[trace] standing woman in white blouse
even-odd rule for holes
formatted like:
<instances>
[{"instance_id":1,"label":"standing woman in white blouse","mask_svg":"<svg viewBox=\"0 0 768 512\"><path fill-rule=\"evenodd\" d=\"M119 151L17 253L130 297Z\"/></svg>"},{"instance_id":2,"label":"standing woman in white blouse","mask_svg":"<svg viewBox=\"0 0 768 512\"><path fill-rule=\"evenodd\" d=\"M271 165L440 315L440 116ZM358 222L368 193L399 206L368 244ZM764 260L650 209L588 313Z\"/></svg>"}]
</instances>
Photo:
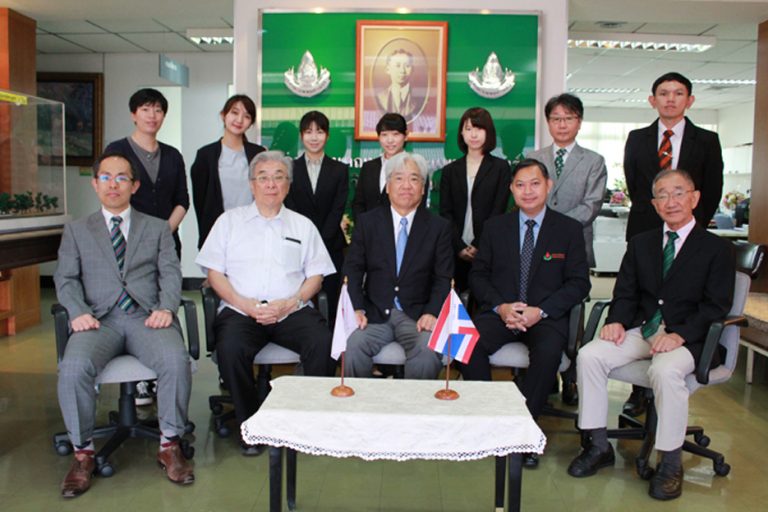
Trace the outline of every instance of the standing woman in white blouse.
<instances>
[{"instance_id":1,"label":"standing woman in white blouse","mask_svg":"<svg viewBox=\"0 0 768 512\"><path fill-rule=\"evenodd\" d=\"M511 170L508 161L490 155L496 144L496 131L490 113L483 108L475 107L467 110L462 116L459 124L458 145L465 156L443 167L440 183L440 214L451 222L453 229L453 245L456 258L455 267L455 281L458 292L468 289L468 273L476 253L484 223L490 217L504 213L510 197Z\"/></svg>"},{"instance_id":2,"label":"standing woman in white blouse","mask_svg":"<svg viewBox=\"0 0 768 512\"><path fill-rule=\"evenodd\" d=\"M234 95L227 100L220 114L224 125L224 133L221 139L199 149L191 169L193 199L199 230L198 248L202 247L203 243L218 217L225 211L235 207L248 205L253 201L248 180L248 164L255 155L265 150L262 146L248 142L245 133L256 119L256 110L254 102L247 95Z\"/></svg>"}]
</instances>

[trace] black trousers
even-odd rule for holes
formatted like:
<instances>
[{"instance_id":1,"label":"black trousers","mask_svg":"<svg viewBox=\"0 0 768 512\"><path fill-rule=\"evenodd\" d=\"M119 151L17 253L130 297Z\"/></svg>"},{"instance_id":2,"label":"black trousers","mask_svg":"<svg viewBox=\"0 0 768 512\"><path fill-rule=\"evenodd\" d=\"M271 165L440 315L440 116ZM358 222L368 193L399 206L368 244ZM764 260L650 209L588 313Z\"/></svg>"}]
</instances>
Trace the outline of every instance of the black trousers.
<instances>
[{"instance_id":1,"label":"black trousers","mask_svg":"<svg viewBox=\"0 0 768 512\"><path fill-rule=\"evenodd\" d=\"M464 380L491 380L491 370L489 356L506 344L512 342L523 342L529 349L529 366L522 383L518 382L518 386L526 399L527 406L534 419L538 418L545 404L558 370L567 339L548 322L542 321L525 331L516 333L507 328L505 324L497 314L490 312L478 315L474 320L480 336L469 362L461 367Z\"/></svg>"},{"instance_id":2,"label":"black trousers","mask_svg":"<svg viewBox=\"0 0 768 512\"><path fill-rule=\"evenodd\" d=\"M217 317L214 324L217 357L220 373L229 387L235 409L237 421L241 424L256 412L258 405L253 368L253 358L269 341L299 353L305 376L329 376L336 363L330 358L331 334L324 318L315 308L305 307L276 324L265 326L258 323L252 318L241 314L229 308L225 308Z\"/></svg>"}]
</instances>

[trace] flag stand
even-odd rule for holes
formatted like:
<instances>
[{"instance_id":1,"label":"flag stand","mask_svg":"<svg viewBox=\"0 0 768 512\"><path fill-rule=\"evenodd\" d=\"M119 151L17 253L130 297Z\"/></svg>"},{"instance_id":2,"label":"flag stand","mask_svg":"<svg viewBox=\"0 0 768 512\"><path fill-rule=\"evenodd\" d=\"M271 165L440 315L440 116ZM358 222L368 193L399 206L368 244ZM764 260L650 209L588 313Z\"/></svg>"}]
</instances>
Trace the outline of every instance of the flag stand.
<instances>
[{"instance_id":1,"label":"flag stand","mask_svg":"<svg viewBox=\"0 0 768 512\"><path fill-rule=\"evenodd\" d=\"M354 389L344 384L345 364L345 352L342 352L341 357L341 381L340 385L336 386L331 390L330 394L335 397L349 397L355 394Z\"/></svg>"},{"instance_id":2,"label":"flag stand","mask_svg":"<svg viewBox=\"0 0 768 512\"><path fill-rule=\"evenodd\" d=\"M458 392L454 390L449 388L449 384L451 363L451 350L450 346L451 340L450 335L447 342L448 344L448 363L445 370L446 374L445 389L441 389L436 392L434 396L440 400L449 400L447 401L457 400L460 396Z\"/></svg>"}]
</instances>

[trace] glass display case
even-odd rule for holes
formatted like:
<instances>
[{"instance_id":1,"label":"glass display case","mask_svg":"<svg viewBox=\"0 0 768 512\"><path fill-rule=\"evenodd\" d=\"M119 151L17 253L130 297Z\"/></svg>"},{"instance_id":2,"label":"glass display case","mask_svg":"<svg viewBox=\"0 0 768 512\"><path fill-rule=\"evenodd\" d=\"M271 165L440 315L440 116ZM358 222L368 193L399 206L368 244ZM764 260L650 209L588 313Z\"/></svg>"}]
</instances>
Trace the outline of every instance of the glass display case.
<instances>
[{"instance_id":1,"label":"glass display case","mask_svg":"<svg viewBox=\"0 0 768 512\"><path fill-rule=\"evenodd\" d=\"M0 89L0 233L16 233L46 229L62 225L70 219L67 214L66 195L64 124L64 104L25 94Z\"/></svg>"}]
</instances>

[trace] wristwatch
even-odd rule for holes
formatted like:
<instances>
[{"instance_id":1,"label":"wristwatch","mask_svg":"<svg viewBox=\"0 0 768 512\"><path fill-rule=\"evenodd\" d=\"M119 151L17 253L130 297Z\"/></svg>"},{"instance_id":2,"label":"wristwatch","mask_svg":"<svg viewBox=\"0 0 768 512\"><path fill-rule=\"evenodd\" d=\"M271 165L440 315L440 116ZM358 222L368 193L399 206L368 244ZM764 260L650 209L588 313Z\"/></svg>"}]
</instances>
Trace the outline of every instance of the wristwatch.
<instances>
[{"instance_id":1,"label":"wristwatch","mask_svg":"<svg viewBox=\"0 0 768 512\"><path fill-rule=\"evenodd\" d=\"M303 308L306 304L301 298L302 297L297 297L296 308L297 311Z\"/></svg>"},{"instance_id":2,"label":"wristwatch","mask_svg":"<svg viewBox=\"0 0 768 512\"><path fill-rule=\"evenodd\" d=\"M545 319L549 316L544 310L540 309L540 317L541 319Z\"/></svg>"}]
</instances>

